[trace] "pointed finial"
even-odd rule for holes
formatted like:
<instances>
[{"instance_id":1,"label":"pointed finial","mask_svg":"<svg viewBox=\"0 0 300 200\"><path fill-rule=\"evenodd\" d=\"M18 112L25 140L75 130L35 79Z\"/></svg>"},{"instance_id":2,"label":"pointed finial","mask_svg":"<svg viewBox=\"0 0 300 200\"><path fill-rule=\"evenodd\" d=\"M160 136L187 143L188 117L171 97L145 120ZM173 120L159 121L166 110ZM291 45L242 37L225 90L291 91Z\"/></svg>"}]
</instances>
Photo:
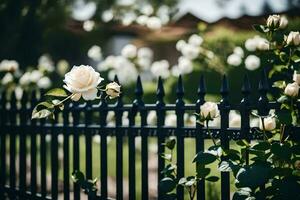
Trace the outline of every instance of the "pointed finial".
<instances>
[{"instance_id":1,"label":"pointed finial","mask_svg":"<svg viewBox=\"0 0 300 200\"><path fill-rule=\"evenodd\" d=\"M178 84L177 83L177 88L176 92L177 96L178 99L182 99L184 95L184 89L183 84L182 77L183 76L179 75Z\"/></svg>"},{"instance_id":2,"label":"pointed finial","mask_svg":"<svg viewBox=\"0 0 300 200\"><path fill-rule=\"evenodd\" d=\"M220 92L223 97L226 96L227 96L227 95L229 91L228 81L226 75L223 75L222 83L221 87Z\"/></svg>"},{"instance_id":3,"label":"pointed finial","mask_svg":"<svg viewBox=\"0 0 300 200\"><path fill-rule=\"evenodd\" d=\"M269 89L268 80L266 73L266 72L265 68L262 72L261 79L259 82L259 91L264 92L265 92Z\"/></svg>"},{"instance_id":4,"label":"pointed finial","mask_svg":"<svg viewBox=\"0 0 300 200\"><path fill-rule=\"evenodd\" d=\"M114 105L118 106L122 106L123 104L122 100L123 94L122 90L121 92L118 98L117 99L116 104ZM117 75L115 75L114 80L117 84L120 84L119 80ZM122 85L121 88L122 89Z\"/></svg>"},{"instance_id":5,"label":"pointed finial","mask_svg":"<svg viewBox=\"0 0 300 200\"><path fill-rule=\"evenodd\" d=\"M243 95L248 95L251 91L251 87L250 82L248 76L249 75L245 75L244 77L242 89L241 90Z\"/></svg>"},{"instance_id":6,"label":"pointed finial","mask_svg":"<svg viewBox=\"0 0 300 200\"><path fill-rule=\"evenodd\" d=\"M205 80L203 75L201 75L199 83L198 90L197 89L198 96L204 96L206 93L206 89Z\"/></svg>"},{"instance_id":7,"label":"pointed finial","mask_svg":"<svg viewBox=\"0 0 300 200\"><path fill-rule=\"evenodd\" d=\"M159 99L163 99L163 98L165 95L164 86L163 85L163 81L161 77L159 76L157 89L156 94L157 98Z\"/></svg>"},{"instance_id":8,"label":"pointed finial","mask_svg":"<svg viewBox=\"0 0 300 200\"><path fill-rule=\"evenodd\" d=\"M135 92L136 97L140 99L142 97L143 93L143 89L141 80L140 76L138 76L136 85Z\"/></svg>"}]
</instances>

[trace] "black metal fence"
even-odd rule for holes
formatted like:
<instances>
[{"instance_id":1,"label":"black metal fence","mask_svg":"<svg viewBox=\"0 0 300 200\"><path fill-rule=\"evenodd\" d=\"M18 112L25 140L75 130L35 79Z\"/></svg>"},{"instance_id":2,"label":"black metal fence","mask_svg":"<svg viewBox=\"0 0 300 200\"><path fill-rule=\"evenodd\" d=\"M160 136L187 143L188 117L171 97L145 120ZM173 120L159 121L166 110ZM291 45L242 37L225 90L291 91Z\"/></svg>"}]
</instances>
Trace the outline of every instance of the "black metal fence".
<instances>
[{"instance_id":1,"label":"black metal fence","mask_svg":"<svg viewBox=\"0 0 300 200\"><path fill-rule=\"evenodd\" d=\"M5 91L1 96L0 111L0 126L0 151L1 155L0 168L0 199L58 199L63 192L63 199L80 199L79 185L73 185L70 180L70 175L73 170L81 170L85 173L87 178L93 179L92 169L93 163L100 162L100 174L99 199L108 199L108 187L116 187L116 199L123 199L124 190L123 186L124 182L123 171L124 164L123 159L123 142L128 140L128 196L124 199L149 199L149 183L148 162L148 137L157 137L158 155L166 151L162 145L168 136L175 136L177 140L176 148L178 171L178 177L183 177L185 169L185 138L194 138L196 142L195 153L204 150L204 141L209 138L205 128L196 123L192 126L185 126L184 121L184 113L189 112L199 112L201 104L205 102L206 91L204 78L201 76L197 93L198 99L194 104L184 104L184 89L182 78L179 77L176 93L177 99L175 104L164 104L164 98L165 94L162 80L159 79L156 95L157 99L156 104L144 104L143 99L143 90L140 78L138 78L135 93L135 99L132 104L124 104L121 96L112 106L103 97L96 105L89 102L82 104L75 102L65 105L65 109L57 114L55 122L50 122L43 120L30 120L31 112L38 101L35 94L24 94L19 103L14 94L7 100ZM262 137L250 127L250 114L252 110L256 110L263 115L267 114L270 109L279 109L279 105L275 102L269 102L266 95L269 89L267 77L263 75L259 85L259 99L250 99L251 93L250 83L246 75L244 79L241 92L243 97L239 104L231 104L228 98L229 90L227 78L223 77L220 93L222 98L219 104L221 122L219 128L212 128L213 137L219 138L223 147L228 149L230 140L244 139L251 140ZM107 146L107 139L109 135L116 138L116 185L108 185L108 169L110 165L108 161L109 152ZM230 178L229 173L221 172L221 200L230 199ZM59 169L58 160L58 136L63 132L63 163L62 167L63 177L63 185L58 184ZM135 140L136 136L141 136L141 176L136 176L136 159ZM232 109L241 113L241 128L229 128L229 113ZM93 135L100 135L101 139L99 156L101 160L92 160L92 139ZM175 111L177 118L175 127L164 126L167 111ZM147 125L147 116L149 111L155 111L157 116L157 125ZM197 199L205 200L205 181L201 181L198 186ZM166 163L157 155L157 171L158 181L162 178L161 171ZM108 126L106 119L109 111L113 111L115 115L115 126ZM136 196L136 178L141 178L141 197ZM177 187L177 199L184 199L184 191L183 187ZM122 124L122 116L124 112L128 112L129 125ZM46 146L46 135L51 135L50 153ZM80 146L79 138L82 134L85 138L85 146ZM80 148L85 148L85 157L80 157ZM51 162L51 171L47 172L47 162ZM80 169L80 162L85 162L85 170ZM47 174L51 174L51 183L47 183ZM136 123L136 115L140 115L140 122ZM68 138L72 136L73 141L71 146ZM26 169L26 163L30 162L30 168ZM52 184L49 192L47 184ZM160 199L161 193L156 195Z\"/></svg>"}]
</instances>

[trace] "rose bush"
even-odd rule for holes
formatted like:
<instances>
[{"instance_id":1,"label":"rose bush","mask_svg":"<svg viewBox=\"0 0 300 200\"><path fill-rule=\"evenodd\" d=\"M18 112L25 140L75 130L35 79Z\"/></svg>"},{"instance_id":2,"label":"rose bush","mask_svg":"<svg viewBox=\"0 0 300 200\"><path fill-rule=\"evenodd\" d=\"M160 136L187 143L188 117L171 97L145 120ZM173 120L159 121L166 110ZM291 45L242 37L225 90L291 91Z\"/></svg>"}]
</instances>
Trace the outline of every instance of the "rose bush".
<instances>
[{"instance_id":1,"label":"rose bush","mask_svg":"<svg viewBox=\"0 0 300 200\"><path fill-rule=\"evenodd\" d=\"M218 161L218 169L222 172L232 172L235 179L236 190L233 196L233 200L276 199L286 200L293 199L300 199L300 169L299 165L300 161L300 148L299 141L295 139L295 132L292 127L299 126L299 75L297 72L300 68L300 48L299 33L294 31L288 33L284 32L288 22L286 18L278 15L272 15L267 20L266 25L254 25L254 28L265 37L256 37L246 42L247 48L252 51L259 50L263 54L267 54L269 65L265 67L265 71L269 72L269 76L274 82L273 86L276 91L269 95L280 104L280 109L265 116L261 116L255 112L251 112L253 116L260 118L258 128L252 129L262 136L260 140L254 141L250 143L246 140L237 141L236 143L239 147L239 150L233 149L227 149L214 139L210 133L208 122L216 116L216 104L209 102L203 104L200 108L200 113L196 114L198 122L202 124L206 122L207 131L210 135L213 141L214 145L208 148L208 150L197 153L193 161L197 163L196 175L179 179L176 175L176 164L172 164L172 155L162 155L169 163L162 172L166 176L160 181L162 190L169 199L176 199L176 194L172 193L176 187L180 185L187 189L190 199L194 199L197 187L197 182L204 179L208 181L217 181L219 177L209 176L211 169L206 165ZM253 61L248 61L249 69L256 69L259 65ZM228 61L234 64L239 62L238 58L230 57ZM171 147L175 146L176 140L165 144L170 150L170 143ZM237 56L243 57L245 55L236 53ZM255 40L255 44L249 44Z\"/></svg>"}]
</instances>

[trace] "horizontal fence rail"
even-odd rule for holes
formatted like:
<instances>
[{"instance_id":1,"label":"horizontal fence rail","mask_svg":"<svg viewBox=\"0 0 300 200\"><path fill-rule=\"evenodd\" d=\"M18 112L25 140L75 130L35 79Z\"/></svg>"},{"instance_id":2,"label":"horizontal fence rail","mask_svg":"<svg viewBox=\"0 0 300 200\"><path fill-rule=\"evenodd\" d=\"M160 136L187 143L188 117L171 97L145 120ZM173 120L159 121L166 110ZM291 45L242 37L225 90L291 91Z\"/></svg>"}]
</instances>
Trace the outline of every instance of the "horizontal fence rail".
<instances>
[{"instance_id":1,"label":"horizontal fence rail","mask_svg":"<svg viewBox=\"0 0 300 200\"><path fill-rule=\"evenodd\" d=\"M75 102L67 103L63 111L57 113L55 121L39 120L30 120L31 112L39 100L35 91L31 94L24 93L21 100L17 100L14 92L10 97L5 91L1 94L0 105L0 199L71 199L78 200L82 198L79 185L70 183L71 171L78 170L83 171L88 179L94 179L93 166L98 161L100 173L98 199L109 199L109 188L115 188L115 199L141 199L146 200L154 197L150 196L149 187L153 184L149 175L149 138L156 137L157 155L156 153L157 175L156 186L162 177L161 172L165 165L165 161L158 155L164 153L165 149L162 145L168 137L173 136L177 139L176 153L178 178L185 176L185 138L194 138L196 146L195 153L205 150L205 139L211 139L205 127L197 123L186 125L184 119L185 113L199 113L200 107L205 101L206 90L204 77L200 78L198 90L195 94L199 99L193 104L186 104L184 100L184 85L180 75L176 91L177 99L175 104L165 104L164 99L165 93L162 79L159 77L156 95L158 100L153 104L145 104L143 100L143 91L141 79L138 77L135 93L135 100L130 104L124 104L121 95L114 104L109 104L104 97L94 104L90 102L81 103ZM267 115L271 109L279 110L281 105L276 102L269 102L267 96L269 85L264 72L259 85L259 99L251 99L251 88L247 75L244 79L241 92L243 97L239 104L231 104L228 97L230 90L226 76L223 77L220 93L222 98L218 104L220 112L220 127L211 127L212 137L220 139L223 148L229 148L230 140L245 139L249 141L260 139L264 137L257 131L257 127L250 127L250 116L253 109L261 115ZM221 200L230 199L230 177L228 172L221 172ZM233 109L241 114L241 127L229 127L229 114ZM109 184L110 157L115 157L115 181L113 185ZM197 199L205 200L205 181L201 180L197 186ZM171 111L176 113L176 122L174 126L165 125L166 114ZM96 155L93 155L93 139L96 135L100 137L100 146ZM115 156L108 149L108 137L115 137ZM156 121L155 125L148 124L147 119L150 111L155 111ZM141 157L136 156L136 137L141 137ZM177 187L177 199L184 199L184 191L182 187ZM108 123L109 112L114 114L114 124ZM127 187L125 187L124 172L125 166L128 171ZM138 176L136 161L141 158L141 166ZM141 183L141 195L137 196L137 182ZM154 198L161 199L161 193L158 188ZM125 151L129 159L124 162ZM123 122L125 113L128 124ZM83 135L84 145L79 144ZM125 141L129 149L123 149ZM294 131L299 131L298 127L293 127ZM63 178L59 180L60 172ZM82 162L85 167L81 170ZM62 135L62 143L59 136Z\"/></svg>"}]
</instances>

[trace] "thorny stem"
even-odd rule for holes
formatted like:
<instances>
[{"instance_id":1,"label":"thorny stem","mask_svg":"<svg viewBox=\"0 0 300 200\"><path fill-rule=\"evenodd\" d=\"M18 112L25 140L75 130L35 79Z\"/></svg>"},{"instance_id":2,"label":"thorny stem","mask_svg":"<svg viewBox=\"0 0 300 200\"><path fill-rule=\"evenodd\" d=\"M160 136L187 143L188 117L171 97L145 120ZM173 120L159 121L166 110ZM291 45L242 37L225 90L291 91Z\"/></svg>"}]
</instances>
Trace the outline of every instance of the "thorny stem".
<instances>
[{"instance_id":1,"label":"thorny stem","mask_svg":"<svg viewBox=\"0 0 300 200\"><path fill-rule=\"evenodd\" d=\"M210 131L209 126L208 124L209 120L206 120L206 123L207 131L212 140L214 144L214 146L218 146L217 145L213 136L212 137L212 132Z\"/></svg>"},{"instance_id":2,"label":"thorny stem","mask_svg":"<svg viewBox=\"0 0 300 200\"><path fill-rule=\"evenodd\" d=\"M58 106L62 104L69 99L76 95L75 93L74 93L70 95L56 104L54 104L54 106Z\"/></svg>"}]
</instances>

